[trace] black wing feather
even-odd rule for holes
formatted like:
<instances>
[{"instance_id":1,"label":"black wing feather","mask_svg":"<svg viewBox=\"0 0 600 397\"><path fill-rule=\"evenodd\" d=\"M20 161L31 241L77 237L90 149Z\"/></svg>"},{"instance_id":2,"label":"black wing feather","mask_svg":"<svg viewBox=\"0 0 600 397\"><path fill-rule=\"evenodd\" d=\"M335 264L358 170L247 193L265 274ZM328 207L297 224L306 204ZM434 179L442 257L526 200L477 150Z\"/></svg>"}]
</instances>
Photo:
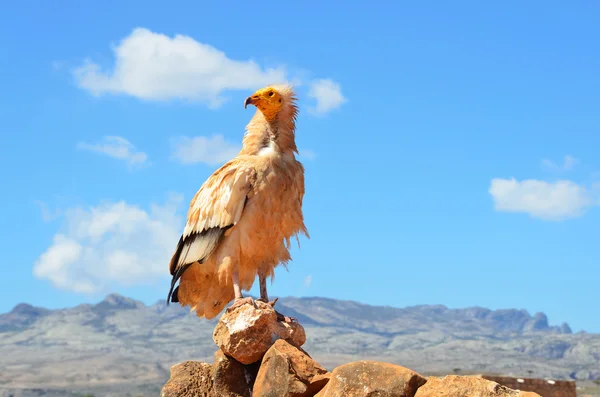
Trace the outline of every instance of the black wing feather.
<instances>
[{"instance_id":1,"label":"black wing feather","mask_svg":"<svg viewBox=\"0 0 600 397\"><path fill-rule=\"evenodd\" d=\"M175 285L187 269L195 262L202 264L205 260L214 250L225 232L234 225L232 224L225 227L211 227L199 233L193 233L185 239L181 236L174 254L171 260L170 267L170 271L173 277L172 278L169 292L167 298L166 303L168 306L170 302L179 302L177 294L179 287L175 288ZM206 253L204 257L193 262L182 264L184 265L178 267L177 265L184 247L187 245L188 247L192 245L196 239L202 239L207 238L214 239L215 243L210 251Z\"/></svg>"}]
</instances>

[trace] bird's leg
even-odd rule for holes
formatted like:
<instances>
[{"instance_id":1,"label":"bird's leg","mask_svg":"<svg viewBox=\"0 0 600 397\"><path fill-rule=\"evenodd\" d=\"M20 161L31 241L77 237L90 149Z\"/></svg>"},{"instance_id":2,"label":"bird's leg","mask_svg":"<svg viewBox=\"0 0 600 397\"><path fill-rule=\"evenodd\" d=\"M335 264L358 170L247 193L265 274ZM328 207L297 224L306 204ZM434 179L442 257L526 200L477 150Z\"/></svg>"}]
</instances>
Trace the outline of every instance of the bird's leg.
<instances>
[{"instance_id":1,"label":"bird's leg","mask_svg":"<svg viewBox=\"0 0 600 397\"><path fill-rule=\"evenodd\" d=\"M273 307L274 307L275 303L277 302L278 298L276 298L272 301L269 301L267 290L266 280L266 276L262 274L259 273L260 296L260 298L256 300L258 300L267 303Z\"/></svg>"},{"instance_id":2,"label":"bird's leg","mask_svg":"<svg viewBox=\"0 0 600 397\"><path fill-rule=\"evenodd\" d=\"M264 301L265 302L269 302L266 283L266 278L263 274L259 274L260 294L260 299Z\"/></svg>"},{"instance_id":3,"label":"bird's leg","mask_svg":"<svg viewBox=\"0 0 600 397\"><path fill-rule=\"evenodd\" d=\"M236 301L243 298L239 284L239 277L237 268L235 268L232 273L232 279L234 291L235 299Z\"/></svg>"},{"instance_id":4,"label":"bird's leg","mask_svg":"<svg viewBox=\"0 0 600 397\"><path fill-rule=\"evenodd\" d=\"M249 303L253 303L252 297L248 297L244 298L241 291L239 284L239 276L238 271L236 266L232 273L232 279L235 298L234 303L227 309L227 313L228 312L237 307L244 304Z\"/></svg>"}]
</instances>

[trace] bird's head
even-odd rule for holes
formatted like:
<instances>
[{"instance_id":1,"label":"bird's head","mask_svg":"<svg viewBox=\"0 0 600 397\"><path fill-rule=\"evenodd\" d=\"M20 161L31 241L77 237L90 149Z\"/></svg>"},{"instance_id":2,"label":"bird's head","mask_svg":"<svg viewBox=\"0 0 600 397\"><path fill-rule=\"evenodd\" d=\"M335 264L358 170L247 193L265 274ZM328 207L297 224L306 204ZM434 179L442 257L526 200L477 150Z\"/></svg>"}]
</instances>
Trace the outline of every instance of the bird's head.
<instances>
[{"instance_id":1,"label":"bird's head","mask_svg":"<svg viewBox=\"0 0 600 397\"><path fill-rule=\"evenodd\" d=\"M274 120L279 112L283 107L287 98L278 86L269 86L258 90L252 95L247 98L244 103L244 107L246 108L248 104L254 105L259 110L260 110L268 121Z\"/></svg>"}]
</instances>

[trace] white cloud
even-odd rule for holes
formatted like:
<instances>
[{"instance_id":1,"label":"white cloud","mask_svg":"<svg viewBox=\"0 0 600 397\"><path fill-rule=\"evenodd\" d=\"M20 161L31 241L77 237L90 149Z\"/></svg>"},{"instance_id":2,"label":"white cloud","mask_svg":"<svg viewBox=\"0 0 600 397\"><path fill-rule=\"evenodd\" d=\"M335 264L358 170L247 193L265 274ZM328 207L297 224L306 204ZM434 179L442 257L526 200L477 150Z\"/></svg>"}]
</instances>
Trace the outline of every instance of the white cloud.
<instances>
[{"instance_id":1,"label":"white cloud","mask_svg":"<svg viewBox=\"0 0 600 397\"><path fill-rule=\"evenodd\" d=\"M107 69L88 59L73 71L77 85L95 95L112 94L123 94L150 101L185 100L204 103L213 108L218 107L228 99L223 95L226 91L239 90L253 90L270 84L289 83L299 86L303 84L301 75L305 74L299 68L291 78L284 66L266 67L251 59L239 60L230 58L222 51L208 44L197 41L191 37L179 34L172 37L143 28L138 27L120 41L112 50L114 54L114 64ZM310 81L308 95L316 100L316 105L310 112L316 114L323 114L341 106L346 100L341 91L340 85L329 78Z\"/></svg>"},{"instance_id":2,"label":"white cloud","mask_svg":"<svg viewBox=\"0 0 600 397\"><path fill-rule=\"evenodd\" d=\"M342 95L341 88L339 84L329 79L322 79L311 82L308 95L316 100L316 107L310 110L313 112L319 114L324 114L332 110L339 108L343 103L347 101L345 97Z\"/></svg>"},{"instance_id":3,"label":"white cloud","mask_svg":"<svg viewBox=\"0 0 600 397\"><path fill-rule=\"evenodd\" d=\"M542 167L548 170L556 172L564 171L568 171L574 168L574 166L578 164L579 160L569 155L566 155L563 160L563 164L558 164L548 159L542 159Z\"/></svg>"},{"instance_id":4,"label":"white cloud","mask_svg":"<svg viewBox=\"0 0 600 397\"><path fill-rule=\"evenodd\" d=\"M183 164L190 164L203 163L209 165L221 165L226 162L235 157L241 149L240 145L229 142L221 135L217 134L210 137L201 136L193 137L180 137L173 140L173 147L172 158Z\"/></svg>"},{"instance_id":5,"label":"white cloud","mask_svg":"<svg viewBox=\"0 0 600 397\"><path fill-rule=\"evenodd\" d=\"M39 257L34 266L33 273L37 278L50 279L56 287L82 293L89 293L94 291L96 287L88 280L80 279L71 273L81 258L83 247L75 240L60 234L54 236L52 245Z\"/></svg>"},{"instance_id":6,"label":"white cloud","mask_svg":"<svg viewBox=\"0 0 600 397\"><path fill-rule=\"evenodd\" d=\"M204 102L216 107L225 100L221 95L225 90L247 90L270 84L286 82L286 73L283 67L273 68L263 68L252 60L235 60L228 58L225 53L207 44L199 42L188 36L178 35L171 37L142 28L136 28L113 49L115 58L114 68L109 71L102 70L98 64L88 61L74 71L78 86L97 95L108 93L115 94L127 94L141 99L157 101L179 99Z\"/></svg>"},{"instance_id":7,"label":"white cloud","mask_svg":"<svg viewBox=\"0 0 600 397\"><path fill-rule=\"evenodd\" d=\"M148 159L148 157L146 153L140 151L136 151L135 146L125 139L117 136L106 136L101 143L92 144L81 142L77 144L77 149L90 151L107 155L114 158L126 161L130 166L137 165L142 165L146 163Z\"/></svg>"},{"instance_id":8,"label":"white cloud","mask_svg":"<svg viewBox=\"0 0 600 397\"><path fill-rule=\"evenodd\" d=\"M49 280L57 288L83 293L90 293L114 289L115 285L126 286L150 283L168 275L168 263L179 238L183 225L183 219L176 214L182 199L181 195L172 194L164 205L151 204L149 211L125 202L106 203L86 209L82 208L66 209L64 217L64 230L54 236L52 244L34 263L33 273L37 278Z\"/></svg>"},{"instance_id":9,"label":"white cloud","mask_svg":"<svg viewBox=\"0 0 600 397\"><path fill-rule=\"evenodd\" d=\"M308 288L312 285L312 275L309 275L305 277L304 281L304 285L307 289Z\"/></svg>"},{"instance_id":10,"label":"white cloud","mask_svg":"<svg viewBox=\"0 0 600 397\"><path fill-rule=\"evenodd\" d=\"M530 216L546 220L560 220L580 216L590 207L597 203L586 188L571 181L565 180L550 182L538 180L528 180L518 181L514 178L510 179L493 178L488 192L493 196L495 211L528 213Z\"/></svg>"}]
</instances>

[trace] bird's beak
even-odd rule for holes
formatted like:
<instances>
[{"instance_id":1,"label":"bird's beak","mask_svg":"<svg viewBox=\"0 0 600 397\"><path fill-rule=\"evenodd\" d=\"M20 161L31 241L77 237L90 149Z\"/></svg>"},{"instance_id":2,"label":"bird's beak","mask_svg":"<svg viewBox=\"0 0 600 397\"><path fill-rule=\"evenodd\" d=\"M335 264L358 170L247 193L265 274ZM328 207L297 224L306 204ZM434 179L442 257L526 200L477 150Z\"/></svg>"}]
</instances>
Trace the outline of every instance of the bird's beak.
<instances>
[{"instance_id":1,"label":"bird's beak","mask_svg":"<svg viewBox=\"0 0 600 397\"><path fill-rule=\"evenodd\" d=\"M254 104L253 98L251 97L247 97L244 103L244 108L246 109L248 104Z\"/></svg>"}]
</instances>

